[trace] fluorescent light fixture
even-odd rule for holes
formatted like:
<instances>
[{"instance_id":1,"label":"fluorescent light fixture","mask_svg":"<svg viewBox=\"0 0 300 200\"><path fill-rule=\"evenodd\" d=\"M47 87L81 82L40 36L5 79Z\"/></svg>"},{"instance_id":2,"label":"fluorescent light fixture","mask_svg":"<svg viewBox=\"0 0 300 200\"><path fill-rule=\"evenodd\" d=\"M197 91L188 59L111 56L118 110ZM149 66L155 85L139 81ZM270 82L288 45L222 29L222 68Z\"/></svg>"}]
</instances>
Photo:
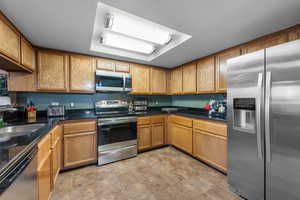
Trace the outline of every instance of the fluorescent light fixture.
<instances>
[{"instance_id":1,"label":"fluorescent light fixture","mask_svg":"<svg viewBox=\"0 0 300 200\"><path fill-rule=\"evenodd\" d=\"M142 40L161 45L164 45L170 42L171 38L171 34L167 31L160 28L156 25L154 25L151 23L147 23L135 17L135 18L127 15L123 15L119 13L114 15L108 14L107 17L106 27L111 31Z\"/></svg>"},{"instance_id":2,"label":"fluorescent light fixture","mask_svg":"<svg viewBox=\"0 0 300 200\"><path fill-rule=\"evenodd\" d=\"M146 42L124 36L112 33L107 33L102 36L101 41L102 44L110 47L122 49L132 51L141 53L146 54L152 54L155 49L153 45Z\"/></svg>"}]
</instances>

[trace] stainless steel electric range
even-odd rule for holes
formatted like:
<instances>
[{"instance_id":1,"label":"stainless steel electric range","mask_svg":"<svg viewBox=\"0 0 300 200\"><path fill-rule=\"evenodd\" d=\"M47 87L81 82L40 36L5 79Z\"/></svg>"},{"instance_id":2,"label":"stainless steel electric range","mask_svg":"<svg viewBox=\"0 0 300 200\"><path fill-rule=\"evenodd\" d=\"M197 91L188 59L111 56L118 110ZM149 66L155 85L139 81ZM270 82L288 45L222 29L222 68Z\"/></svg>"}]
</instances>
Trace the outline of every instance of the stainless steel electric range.
<instances>
[{"instance_id":1,"label":"stainless steel electric range","mask_svg":"<svg viewBox=\"0 0 300 200\"><path fill-rule=\"evenodd\" d=\"M133 157L137 155L137 119L135 115L127 111L129 106L126 101L118 100L103 100L95 103L95 110L98 117L98 165L103 165L112 162Z\"/></svg>"}]
</instances>

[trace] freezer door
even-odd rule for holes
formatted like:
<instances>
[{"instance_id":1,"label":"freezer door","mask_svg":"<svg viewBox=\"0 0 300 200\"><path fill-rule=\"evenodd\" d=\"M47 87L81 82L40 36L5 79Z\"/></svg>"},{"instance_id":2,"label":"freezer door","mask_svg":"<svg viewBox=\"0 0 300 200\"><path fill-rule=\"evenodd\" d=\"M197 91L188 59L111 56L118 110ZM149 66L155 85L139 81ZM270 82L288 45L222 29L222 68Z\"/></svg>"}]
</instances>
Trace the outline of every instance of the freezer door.
<instances>
[{"instance_id":1,"label":"freezer door","mask_svg":"<svg viewBox=\"0 0 300 200\"><path fill-rule=\"evenodd\" d=\"M266 179L266 192L267 200L283 200L281 199L294 200L300 200L300 40L265 49L266 51L266 72L267 76L266 81L266 111L265 115L266 123Z\"/></svg>"},{"instance_id":2,"label":"freezer door","mask_svg":"<svg viewBox=\"0 0 300 200\"><path fill-rule=\"evenodd\" d=\"M228 182L232 190L241 196L250 200L264 200L264 143L263 129L264 129L263 117L264 82L264 50L262 50L235 58L228 61L228 68L227 70L228 84L227 96L228 108Z\"/></svg>"}]
</instances>

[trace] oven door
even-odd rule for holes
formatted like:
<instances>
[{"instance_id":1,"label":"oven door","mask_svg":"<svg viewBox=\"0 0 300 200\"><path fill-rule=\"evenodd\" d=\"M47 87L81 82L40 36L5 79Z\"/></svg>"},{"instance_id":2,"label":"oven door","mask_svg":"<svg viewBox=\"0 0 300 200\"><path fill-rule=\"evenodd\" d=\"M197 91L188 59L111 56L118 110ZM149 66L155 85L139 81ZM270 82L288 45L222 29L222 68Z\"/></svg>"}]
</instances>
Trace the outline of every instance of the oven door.
<instances>
[{"instance_id":1,"label":"oven door","mask_svg":"<svg viewBox=\"0 0 300 200\"><path fill-rule=\"evenodd\" d=\"M124 73L113 72L109 72L100 70L97 70L96 73L95 81L96 85L96 90L99 91L124 91L124 87L125 83L124 78Z\"/></svg>"},{"instance_id":2,"label":"oven door","mask_svg":"<svg viewBox=\"0 0 300 200\"><path fill-rule=\"evenodd\" d=\"M103 119L104 120L99 120L98 125L98 141L99 151L106 151L106 150L135 145L137 144L137 123L136 118L119 118L117 119L111 119L107 120Z\"/></svg>"}]
</instances>

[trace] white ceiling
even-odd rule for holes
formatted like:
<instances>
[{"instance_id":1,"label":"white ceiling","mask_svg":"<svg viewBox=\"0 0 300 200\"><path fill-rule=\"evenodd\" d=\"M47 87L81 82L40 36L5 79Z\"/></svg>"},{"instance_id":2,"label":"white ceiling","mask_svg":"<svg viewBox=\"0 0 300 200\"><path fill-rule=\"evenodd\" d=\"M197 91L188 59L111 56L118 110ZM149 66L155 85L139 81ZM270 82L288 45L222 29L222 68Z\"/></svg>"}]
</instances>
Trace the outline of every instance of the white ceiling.
<instances>
[{"instance_id":1,"label":"white ceiling","mask_svg":"<svg viewBox=\"0 0 300 200\"><path fill-rule=\"evenodd\" d=\"M90 51L90 44L98 0L0 0L0 9L21 31L33 44L39 46L87 54L114 58L165 67L173 67L195 59L241 43L272 32L300 23L300 0L151 0L100 0L102 2L138 16L169 27L176 30L192 35L191 39L172 50L149 62L144 62L97 53Z\"/></svg>"}]
</instances>

